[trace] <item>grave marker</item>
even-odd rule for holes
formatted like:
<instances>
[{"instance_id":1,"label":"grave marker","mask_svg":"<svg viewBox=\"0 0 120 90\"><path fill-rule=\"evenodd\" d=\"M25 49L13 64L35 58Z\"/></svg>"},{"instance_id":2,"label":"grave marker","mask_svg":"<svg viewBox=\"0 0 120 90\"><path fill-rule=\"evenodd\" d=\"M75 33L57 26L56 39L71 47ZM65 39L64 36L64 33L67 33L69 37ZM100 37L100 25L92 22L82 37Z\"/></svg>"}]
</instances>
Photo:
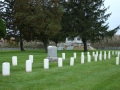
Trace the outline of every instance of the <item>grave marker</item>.
<instances>
[{"instance_id":1,"label":"grave marker","mask_svg":"<svg viewBox=\"0 0 120 90\"><path fill-rule=\"evenodd\" d=\"M32 70L32 61L30 60L26 60L26 72L31 72Z\"/></svg>"},{"instance_id":2,"label":"grave marker","mask_svg":"<svg viewBox=\"0 0 120 90\"><path fill-rule=\"evenodd\" d=\"M88 62L91 62L91 55L88 55Z\"/></svg>"},{"instance_id":3,"label":"grave marker","mask_svg":"<svg viewBox=\"0 0 120 90\"><path fill-rule=\"evenodd\" d=\"M94 60L97 61L97 55L94 55Z\"/></svg>"},{"instance_id":4,"label":"grave marker","mask_svg":"<svg viewBox=\"0 0 120 90\"><path fill-rule=\"evenodd\" d=\"M48 57L45 59L49 59L49 61L57 61L58 60L57 55L57 47L55 46L48 46L47 50L48 48Z\"/></svg>"},{"instance_id":5,"label":"grave marker","mask_svg":"<svg viewBox=\"0 0 120 90\"><path fill-rule=\"evenodd\" d=\"M104 51L104 58L106 61L106 51Z\"/></svg>"},{"instance_id":6,"label":"grave marker","mask_svg":"<svg viewBox=\"0 0 120 90\"><path fill-rule=\"evenodd\" d=\"M62 53L62 59L65 60L65 53Z\"/></svg>"},{"instance_id":7,"label":"grave marker","mask_svg":"<svg viewBox=\"0 0 120 90\"><path fill-rule=\"evenodd\" d=\"M44 59L44 69L49 69L49 59Z\"/></svg>"},{"instance_id":8,"label":"grave marker","mask_svg":"<svg viewBox=\"0 0 120 90\"><path fill-rule=\"evenodd\" d=\"M102 58L103 54L102 56L102 51L100 51L101 56L101 60Z\"/></svg>"},{"instance_id":9,"label":"grave marker","mask_svg":"<svg viewBox=\"0 0 120 90\"><path fill-rule=\"evenodd\" d=\"M93 57L95 54L95 52L92 52Z\"/></svg>"},{"instance_id":10,"label":"grave marker","mask_svg":"<svg viewBox=\"0 0 120 90\"><path fill-rule=\"evenodd\" d=\"M76 58L76 53L74 53L74 58Z\"/></svg>"},{"instance_id":11,"label":"grave marker","mask_svg":"<svg viewBox=\"0 0 120 90\"><path fill-rule=\"evenodd\" d=\"M90 52L87 52L87 56L90 55Z\"/></svg>"},{"instance_id":12,"label":"grave marker","mask_svg":"<svg viewBox=\"0 0 120 90\"><path fill-rule=\"evenodd\" d=\"M109 50L108 55L108 59L110 59L111 55Z\"/></svg>"},{"instance_id":13,"label":"grave marker","mask_svg":"<svg viewBox=\"0 0 120 90\"><path fill-rule=\"evenodd\" d=\"M70 59L70 66L73 66L74 64L74 58L72 56Z\"/></svg>"},{"instance_id":14,"label":"grave marker","mask_svg":"<svg viewBox=\"0 0 120 90\"><path fill-rule=\"evenodd\" d=\"M84 62L84 53L82 53L81 58L81 64L85 63Z\"/></svg>"},{"instance_id":15,"label":"grave marker","mask_svg":"<svg viewBox=\"0 0 120 90\"><path fill-rule=\"evenodd\" d=\"M119 57L116 57L116 65L119 65Z\"/></svg>"},{"instance_id":16,"label":"grave marker","mask_svg":"<svg viewBox=\"0 0 120 90\"><path fill-rule=\"evenodd\" d=\"M58 58L58 67L62 67L63 65L62 64L62 60L63 62L62 58Z\"/></svg>"},{"instance_id":17,"label":"grave marker","mask_svg":"<svg viewBox=\"0 0 120 90\"><path fill-rule=\"evenodd\" d=\"M10 74L10 63L9 62L6 62L2 63L2 75L5 76L9 76Z\"/></svg>"},{"instance_id":18,"label":"grave marker","mask_svg":"<svg viewBox=\"0 0 120 90\"><path fill-rule=\"evenodd\" d=\"M98 51L96 51L96 55L98 56Z\"/></svg>"},{"instance_id":19,"label":"grave marker","mask_svg":"<svg viewBox=\"0 0 120 90\"><path fill-rule=\"evenodd\" d=\"M101 62L102 58L102 54L99 54L99 59Z\"/></svg>"},{"instance_id":20,"label":"grave marker","mask_svg":"<svg viewBox=\"0 0 120 90\"><path fill-rule=\"evenodd\" d=\"M33 64L33 55L29 55L29 61L30 59Z\"/></svg>"},{"instance_id":21,"label":"grave marker","mask_svg":"<svg viewBox=\"0 0 120 90\"><path fill-rule=\"evenodd\" d=\"M17 56L12 56L12 65L15 66L17 65Z\"/></svg>"}]
</instances>

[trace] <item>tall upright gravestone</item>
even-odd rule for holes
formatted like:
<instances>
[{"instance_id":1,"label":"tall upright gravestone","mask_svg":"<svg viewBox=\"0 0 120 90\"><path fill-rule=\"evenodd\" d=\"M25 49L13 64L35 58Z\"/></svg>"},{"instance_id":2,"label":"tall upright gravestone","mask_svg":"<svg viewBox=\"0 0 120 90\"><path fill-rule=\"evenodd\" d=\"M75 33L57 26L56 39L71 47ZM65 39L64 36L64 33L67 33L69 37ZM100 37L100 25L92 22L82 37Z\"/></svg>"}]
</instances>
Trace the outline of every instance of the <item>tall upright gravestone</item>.
<instances>
[{"instance_id":1,"label":"tall upright gravestone","mask_svg":"<svg viewBox=\"0 0 120 90\"><path fill-rule=\"evenodd\" d=\"M48 46L47 50L48 48L48 55L47 59L49 59L49 61L58 61L57 54L57 47L55 46Z\"/></svg>"}]
</instances>

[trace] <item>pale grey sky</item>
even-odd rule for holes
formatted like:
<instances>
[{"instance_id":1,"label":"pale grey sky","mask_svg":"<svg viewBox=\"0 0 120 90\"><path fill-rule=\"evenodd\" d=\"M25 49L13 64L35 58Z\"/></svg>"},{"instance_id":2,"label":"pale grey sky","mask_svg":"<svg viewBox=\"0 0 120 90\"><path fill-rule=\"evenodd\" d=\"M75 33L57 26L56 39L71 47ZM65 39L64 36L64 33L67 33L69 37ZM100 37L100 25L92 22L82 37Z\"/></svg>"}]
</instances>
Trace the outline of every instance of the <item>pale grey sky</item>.
<instances>
[{"instance_id":1,"label":"pale grey sky","mask_svg":"<svg viewBox=\"0 0 120 90\"><path fill-rule=\"evenodd\" d=\"M107 13L111 13L113 14L109 17L107 22L109 23L109 29L113 29L117 26L120 25L120 0L105 0L104 5L105 3L105 7L111 6L110 7L107 12ZM120 30L115 34L119 34L120 36Z\"/></svg>"}]
</instances>

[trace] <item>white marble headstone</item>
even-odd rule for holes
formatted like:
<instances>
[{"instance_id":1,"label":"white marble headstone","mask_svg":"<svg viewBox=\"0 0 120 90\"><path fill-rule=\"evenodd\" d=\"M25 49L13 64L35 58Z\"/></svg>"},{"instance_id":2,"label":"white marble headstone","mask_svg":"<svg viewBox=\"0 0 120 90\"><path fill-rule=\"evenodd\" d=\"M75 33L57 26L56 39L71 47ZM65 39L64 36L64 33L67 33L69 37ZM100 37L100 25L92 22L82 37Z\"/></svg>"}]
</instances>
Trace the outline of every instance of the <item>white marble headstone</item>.
<instances>
[{"instance_id":1,"label":"white marble headstone","mask_svg":"<svg viewBox=\"0 0 120 90\"><path fill-rule=\"evenodd\" d=\"M62 67L63 65L63 59L62 58L58 58L58 67Z\"/></svg>"},{"instance_id":2,"label":"white marble headstone","mask_svg":"<svg viewBox=\"0 0 120 90\"><path fill-rule=\"evenodd\" d=\"M10 74L10 63L9 62L6 62L2 63L2 75L5 76L9 76Z\"/></svg>"},{"instance_id":3,"label":"white marble headstone","mask_svg":"<svg viewBox=\"0 0 120 90\"><path fill-rule=\"evenodd\" d=\"M26 72L32 72L32 61L30 60L26 60Z\"/></svg>"},{"instance_id":4,"label":"white marble headstone","mask_svg":"<svg viewBox=\"0 0 120 90\"><path fill-rule=\"evenodd\" d=\"M15 66L17 65L17 56L12 56L12 65Z\"/></svg>"},{"instance_id":5,"label":"white marble headstone","mask_svg":"<svg viewBox=\"0 0 120 90\"><path fill-rule=\"evenodd\" d=\"M49 59L44 59L44 69L49 69Z\"/></svg>"}]
</instances>

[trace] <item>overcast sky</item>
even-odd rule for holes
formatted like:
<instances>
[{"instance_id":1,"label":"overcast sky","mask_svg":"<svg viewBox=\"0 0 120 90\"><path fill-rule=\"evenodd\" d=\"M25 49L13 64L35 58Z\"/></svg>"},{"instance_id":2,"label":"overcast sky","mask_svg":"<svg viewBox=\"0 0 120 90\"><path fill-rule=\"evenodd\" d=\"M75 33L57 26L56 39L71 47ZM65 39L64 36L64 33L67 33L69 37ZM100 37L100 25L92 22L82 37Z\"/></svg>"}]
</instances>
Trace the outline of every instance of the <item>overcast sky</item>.
<instances>
[{"instance_id":1,"label":"overcast sky","mask_svg":"<svg viewBox=\"0 0 120 90\"><path fill-rule=\"evenodd\" d=\"M113 14L109 17L107 22L109 22L109 29L113 29L117 26L120 25L120 0L105 0L105 3L104 3L106 7L109 6L110 6L110 7L107 12L107 13L111 13ZM115 34L119 34L120 36L120 30Z\"/></svg>"}]
</instances>

